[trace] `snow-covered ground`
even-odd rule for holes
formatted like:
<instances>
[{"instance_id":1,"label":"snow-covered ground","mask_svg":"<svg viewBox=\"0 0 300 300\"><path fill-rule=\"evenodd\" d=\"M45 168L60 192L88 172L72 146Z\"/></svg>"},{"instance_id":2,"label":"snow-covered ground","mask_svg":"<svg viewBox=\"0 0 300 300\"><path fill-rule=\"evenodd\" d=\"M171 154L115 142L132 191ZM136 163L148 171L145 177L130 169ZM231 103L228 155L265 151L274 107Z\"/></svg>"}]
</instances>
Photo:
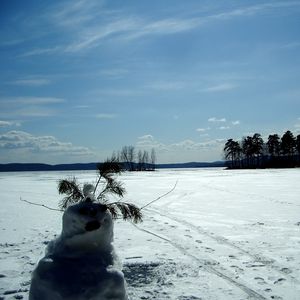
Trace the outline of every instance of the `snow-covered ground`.
<instances>
[{"instance_id":1,"label":"snow-covered ground","mask_svg":"<svg viewBox=\"0 0 300 300\"><path fill-rule=\"evenodd\" d=\"M143 210L144 214L144 222L136 226L128 222L120 221L115 222L115 248L123 263L123 269L127 282L130 299L176 299L181 300L204 299L240 300L247 299L300 299L300 169L272 170L239 170L231 171L218 169L160 170L155 172L126 173L121 176L127 190L125 201L142 206L171 190L177 182L175 190ZM27 299L31 273L37 262L43 255L47 243L61 232L61 213L21 202L20 198L57 208L60 197L57 191L57 180L75 175L82 182L95 182L95 172L44 172L0 173L0 299Z\"/></svg>"}]
</instances>

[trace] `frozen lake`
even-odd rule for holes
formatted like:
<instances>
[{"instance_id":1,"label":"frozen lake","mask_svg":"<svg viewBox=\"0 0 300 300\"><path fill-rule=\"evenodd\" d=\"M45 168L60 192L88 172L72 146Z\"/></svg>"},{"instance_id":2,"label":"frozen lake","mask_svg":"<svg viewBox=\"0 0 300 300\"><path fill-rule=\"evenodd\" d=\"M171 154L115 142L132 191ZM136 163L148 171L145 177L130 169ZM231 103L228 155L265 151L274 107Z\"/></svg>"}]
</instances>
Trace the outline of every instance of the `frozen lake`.
<instances>
[{"instance_id":1,"label":"frozen lake","mask_svg":"<svg viewBox=\"0 0 300 300\"><path fill-rule=\"evenodd\" d=\"M171 190L177 181L176 189L143 210L144 222L135 226L129 222L117 221L115 225L115 248L124 265L124 271L128 286L128 292L132 300L143 299L173 300L212 299L232 300L239 299L300 299L300 169L254 170L225 170L217 168L210 169L168 170L160 170L155 172L125 173L120 177L127 190L124 200L135 204L141 207ZM89 182L94 183L96 172L77 172L40 172L0 173L1 204L0 209L0 299L27 299L31 272L38 260L43 255L46 243L61 231L61 213L30 205L20 201L20 197L27 200L56 208L60 197L57 191L57 181L75 175L81 183Z\"/></svg>"}]
</instances>

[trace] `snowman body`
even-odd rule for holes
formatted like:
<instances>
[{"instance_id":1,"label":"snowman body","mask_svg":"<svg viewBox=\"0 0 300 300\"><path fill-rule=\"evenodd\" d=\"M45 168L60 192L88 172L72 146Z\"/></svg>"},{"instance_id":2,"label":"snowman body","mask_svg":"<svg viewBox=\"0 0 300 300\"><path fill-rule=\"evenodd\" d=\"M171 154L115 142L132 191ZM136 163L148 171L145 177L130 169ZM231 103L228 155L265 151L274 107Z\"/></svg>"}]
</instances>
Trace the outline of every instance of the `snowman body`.
<instances>
[{"instance_id":1,"label":"snowman body","mask_svg":"<svg viewBox=\"0 0 300 300\"><path fill-rule=\"evenodd\" d=\"M111 215L104 205L88 201L84 201L67 208L63 216L63 227L61 235L55 240L50 242L47 248L45 256L39 262L37 267L33 272L30 290L29 300L127 300L124 277L122 272L116 267L116 258L112 244L113 238L113 223Z\"/></svg>"}]
</instances>

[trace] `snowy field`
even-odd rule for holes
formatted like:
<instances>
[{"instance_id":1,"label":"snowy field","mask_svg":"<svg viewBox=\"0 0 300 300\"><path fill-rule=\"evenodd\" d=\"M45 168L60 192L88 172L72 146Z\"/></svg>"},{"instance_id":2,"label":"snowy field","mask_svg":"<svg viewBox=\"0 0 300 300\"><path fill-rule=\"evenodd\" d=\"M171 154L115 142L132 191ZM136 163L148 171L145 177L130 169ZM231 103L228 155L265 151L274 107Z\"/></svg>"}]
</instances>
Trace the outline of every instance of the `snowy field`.
<instances>
[{"instance_id":1,"label":"snowy field","mask_svg":"<svg viewBox=\"0 0 300 300\"><path fill-rule=\"evenodd\" d=\"M201 299L243 300L248 299L300 299L300 169L272 170L231 170L213 169L167 170L146 173L124 173L120 179L124 182L127 192L124 200L142 206L171 190L177 182L175 190L143 210L144 214L144 222L135 226L129 222L119 221L115 222L115 247L119 256L123 263L123 269L127 282L130 299L184 300ZM82 182L95 182L95 172L44 172L0 173L0 233L0 299L28 299L31 272L44 253L47 243L61 232L61 213L21 202L20 198L57 208L60 197L57 191L57 180L75 175Z\"/></svg>"}]
</instances>

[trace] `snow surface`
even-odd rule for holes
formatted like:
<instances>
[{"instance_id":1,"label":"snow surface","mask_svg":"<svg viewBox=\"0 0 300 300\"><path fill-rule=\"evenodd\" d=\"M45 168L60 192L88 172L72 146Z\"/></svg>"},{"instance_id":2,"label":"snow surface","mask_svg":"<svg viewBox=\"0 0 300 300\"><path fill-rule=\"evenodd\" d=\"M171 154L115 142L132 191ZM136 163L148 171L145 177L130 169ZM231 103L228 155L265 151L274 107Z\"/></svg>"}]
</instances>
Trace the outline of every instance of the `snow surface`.
<instances>
[{"instance_id":1,"label":"snow surface","mask_svg":"<svg viewBox=\"0 0 300 300\"><path fill-rule=\"evenodd\" d=\"M289 299L300 299L300 169L268 170L232 170L213 169L161 170L154 172L126 173L121 176L127 190L127 194L124 200L142 206L169 191L178 182L174 191L144 209L144 222L135 226L129 222L117 221L114 228L114 246L123 264L123 270L127 284L127 289L130 299L176 299L181 300L204 299ZM59 179L75 176L83 183L95 181L95 172L25 172L23 173L0 173L0 233L0 299L28 299L31 274L37 263L44 255L45 248L49 241L61 233L61 213L30 205L20 201L20 197L56 208L60 197L57 192L57 183Z\"/></svg>"}]
</instances>

